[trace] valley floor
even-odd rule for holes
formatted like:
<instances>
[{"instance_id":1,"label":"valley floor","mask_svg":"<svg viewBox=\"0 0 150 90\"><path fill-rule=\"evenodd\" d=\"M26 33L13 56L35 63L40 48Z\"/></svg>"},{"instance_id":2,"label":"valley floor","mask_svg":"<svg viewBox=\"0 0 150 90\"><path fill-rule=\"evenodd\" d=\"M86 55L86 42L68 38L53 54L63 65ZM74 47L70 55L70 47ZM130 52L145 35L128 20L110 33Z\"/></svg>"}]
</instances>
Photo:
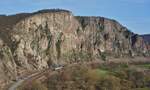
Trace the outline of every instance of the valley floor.
<instances>
[{"instance_id":1,"label":"valley floor","mask_svg":"<svg viewBox=\"0 0 150 90\"><path fill-rule=\"evenodd\" d=\"M35 90L34 88L40 88L36 90L60 90L73 90L70 88L75 88L75 90L76 90L80 89L81 90L84 90L86 89L81 86L83 88L81 89L78 87L79 82L85 82L83 85L87 88L86 90L99 90L104 90L109 87L113 88L113 84L112 86L102 86L105 83L107 84L112 83L117 83L121 86L117 88L121 88L119 89L106 89L109 90L131 90L131 89L136 90L148 90L150 89L149 85L150 81L150 58L137 57L135 58L117 58L119 59L110 58L106 61L94 61L78 63L73 63L65 67L61 70L57 71L47 70L41 73L36 74L32 76L29 76L13 84L9 89L10 90L20 90ZM99 87L100 89L92 89L87 87L90 82L92 81L90 81L87 83L86 82L85 84L86 79L89 79L94 80L93 82L95 82L95 81L96 78L96 82L100 82L101 82L100 86ZM123 82L129 81L127 83L133 85L130 87L130 89L120 89L125 87L122 87L122 83L118 83L119 82L123 80ZM113 81L113 80L117 80L119 81L112 82L103 82L106 81L108 80L106 79ZM134 80L142 78L144 78L140 81L134 81ZM96 88L94 85L96 84L90 84L91 86ZM137 86L135 82L141 83ZM143 83L148 83L148 85L143 85ZM74 86L75 87L69 87L70 84ZM131 73L131 77L127 75ZM136 75L133 74L137 74L137 77L133 77ZM78 78L81 79L78 83ZM65 89L61 89L65 87L67 88ZM125 76L122 75L124 72ZM84 74L82 73L86 73L86 75ZM142 73L142 75L140 74L138 73ZM77 83L76 80L73 79L77 79ZM77 87L75 86L73 85L77 85ZM104 87L103 89L100 87ZM147 80L144 79L146 78ZM48 86L51 85L53 86ZM76 75L77 73L77 77Z\"/></svg>"}]
</instances>

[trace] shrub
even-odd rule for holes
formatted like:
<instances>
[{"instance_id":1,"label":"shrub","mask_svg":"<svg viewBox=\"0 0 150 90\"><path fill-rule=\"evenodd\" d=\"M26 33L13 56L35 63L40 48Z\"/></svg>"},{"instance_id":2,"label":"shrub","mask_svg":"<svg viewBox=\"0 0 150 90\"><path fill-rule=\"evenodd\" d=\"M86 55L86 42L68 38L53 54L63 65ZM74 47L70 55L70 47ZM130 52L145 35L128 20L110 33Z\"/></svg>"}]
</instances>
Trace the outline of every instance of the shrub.
<instances>
[{"instance_id":1,"label":"shrub","mask_svg":"<svg viewBox=\"0 0 150 90\"><path fill-rule=\"evenodd\" d=\"M145 77L143 72L138 71L131 69L130 71L130 69L126 71L127 75L127 80L128 80L134 83L134 87L139 88L144 86L144 77Z\"/></svg>"},{"instance_id":2,"label":"shrub","mask_svg":"<svg viewBox=\"0 0 150 90\"><path fill-rule=\"evenodd\" d=\"M88 73L87 71L85 78L86 76L86 79L90 82L95 82L99 80L100 78L100 77L99 73L95 70L90 69L89 71L88 69Z\"/></svg>"},{"instance_id":3,"label":"shrub","mask_svg":"<svg viewBox=\"0 0 150 90\"><path fill-rule=\"evenodd\" d=\"M121 90L120 79L116 77L112 76L107 76L109 77L105 77L101 79L100 79L96 85L96 90Z\"/></svg>"},{"instance_id":4,"label":"shrub","mask_svg":"<svg viewBox=\"0 0 150 90\"><path fill-rule=\"evenodd\" d=\"M44 85L36 81L32 81L34 82L30 83L30 85L26 86L28 85L20 87L16 90L48 90Z\"/></svg>"},{"instance_id":5,"label":"shrub","mask_svg":"<svg viewBox=\"0 0 150 90\"><path fill-rule=\"evenodd\" d=\"M145 82L146 86L150 88L150 76L148 72L146 76L145 74Z\"/></svg>"},{"instance_id":6,"label":"shrub","mask_svg":"<svg viewBox=\"0 0 150 90\"><path fill-rule=\"evenodd\" d=\"M102 52L98 49L99 56L100 56L103 61L106 61L106 52Z\"/></svg>"},{"instance_id":7,"label":"shrub","mask_svg":"<svg viewBox=\"0 0 150 90\"><path fill-rule=\"evenodd\" d=\"M106 56L103 52L101 55L101 59L104 61L106 61Z\"/></svg>"},{"instance_id":8,"label":"shrub","mask_svg":"<svg viewBox=\"0 0 150 90\"><path fill-rule=\"evenodd\" d=\"M117 64L105 64L98 68L90 68L85 65L81 64L71 67L62 69L64 70L63 71L50 76L47 80L47 86L49 90L136 90L136 88L150 87L150 79L149 74L146 76L144 75L145 73L138 71L135 69L129 67L128 65L124 64L119 65Z\"/></svg>"},{"instance_id":9,"label":"shrub","mask_svg":"<svg viewBox=\"0 0 150 90\"><path fill-rule=\"evenodd\" d=\"M60 81L60 75L59 77L58 73L54 75L52 75L52 76L48 78L46 84L47 82L47 86L48 90L57 90L57 86L56 88L58 82Z\"/></svg>"}]
</instances>

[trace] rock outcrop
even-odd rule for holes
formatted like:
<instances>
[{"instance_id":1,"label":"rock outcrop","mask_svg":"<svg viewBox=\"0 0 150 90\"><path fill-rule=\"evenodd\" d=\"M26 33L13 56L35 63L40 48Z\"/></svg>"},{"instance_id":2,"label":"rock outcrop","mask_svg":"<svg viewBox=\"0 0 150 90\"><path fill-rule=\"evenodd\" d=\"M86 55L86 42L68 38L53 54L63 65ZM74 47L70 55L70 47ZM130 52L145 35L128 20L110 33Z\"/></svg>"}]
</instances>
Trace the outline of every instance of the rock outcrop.
<instances>
[{"instance_id":1,"label":"rock outcrop","mask_svg":"<svg viewBox=\"0 0 150 90\"><path fill-rule=\"evenodd\" d=\"M0 68L0 80L5 80L3 76L7 77L11 79L18 75L17 74L18 69L22 68L26 70L41 70L45 68L51 67L52 63L58 64L56 63L67 64L73 62L85 61L94 60L101 60L101 56L104 54L109 57L124 57L144 56L149 56L150 54L146 44L143 40L143 38L138 35L131 32L125 27L120 24L114 20L102 17L94 17L74 16L70 11L64 10L44 10L33 13L19 14L11 16L0 16Z\"/></svg>"},{"instance_id":2,"label":"rock outcrop","mask_svg":"<svg viewBox=\"0 0 150 90\"><path fill-rule=\"evenodd\" d=\"M141 35L139 36L143 37L144 41L150 44L150 34L143 34L145 35Z\"/></svg>"},{"instance_id":3,"label":"rock outcrop","mask_svg":"<svg viewBox=\"0 0 150 90\"><path fill-rule=\"evenodd\" d=\"M147 47L150 51L150 34L146 34L144 35L140 35L144 40L146 44L147 42Z\"/></svg>"}]
</instances>

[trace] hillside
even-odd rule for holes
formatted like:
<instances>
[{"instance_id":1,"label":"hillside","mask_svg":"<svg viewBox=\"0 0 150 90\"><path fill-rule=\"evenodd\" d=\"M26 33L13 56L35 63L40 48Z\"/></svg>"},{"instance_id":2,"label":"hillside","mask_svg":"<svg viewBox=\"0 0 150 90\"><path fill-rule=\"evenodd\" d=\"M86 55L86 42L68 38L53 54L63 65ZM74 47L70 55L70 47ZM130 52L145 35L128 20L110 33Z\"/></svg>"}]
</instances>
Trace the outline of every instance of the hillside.
<instances>
[{"instance_id":1,"label":"hillside","mask_svg":"<svg viewBox=\"0 0 150 90\"><path fill-rule=\"evenodd\" d=\"M148 42L150 45L150 34L144 34L146 35L141 35L142 38L143 36L144 41Z\"/></svg>"},{"instance_id":2,"label":"hillside","mask_svg":"<svg viewBox=\"0 0 150 90\"><path fill-rule=\"evenodd\" d=\"M84 61L99 60L105 60L109 57L113 57L117 58L122 57L150 56L150 51L144 41L142 37L130 31L125 27L115 20L110 19L103 17L78 16L74 16L70 11L58 9L51 9L49 10L42 10L37 12L31 13L26 13L13 15L9 16L1 15L0 18L0 77L0 83L7 83L11 80L15 79L18 76L24 74L23 70L24 71L28 71L41 70L52 67L52 65L57 64L68 64L76 62Z\"/></svg>"}]
</instances>

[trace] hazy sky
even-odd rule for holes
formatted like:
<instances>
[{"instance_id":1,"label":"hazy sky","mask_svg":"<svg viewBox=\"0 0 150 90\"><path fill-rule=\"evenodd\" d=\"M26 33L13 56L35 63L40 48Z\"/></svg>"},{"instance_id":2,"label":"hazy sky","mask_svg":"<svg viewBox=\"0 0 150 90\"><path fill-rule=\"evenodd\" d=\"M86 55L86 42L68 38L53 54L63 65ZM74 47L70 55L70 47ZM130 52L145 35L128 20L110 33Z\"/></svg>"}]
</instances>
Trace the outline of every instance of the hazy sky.
<instances>
[{"instance_id":1,"label":"hazy sky","mask_svg":"<svg viewBox=\"0 0 150 90\"><path fill-rule=\"evenodd\" d=\"M75 14L73 15L92 16L102 16L110 18L115 19L121 23L122 24L126 26L132 31L139 34L144 34L149 33L150 35L150 0L0 0L0 14L12 14L24 12L31 12L42 9L55 8L61 8L70 10Z\"/></svg>"}]
</instances>

